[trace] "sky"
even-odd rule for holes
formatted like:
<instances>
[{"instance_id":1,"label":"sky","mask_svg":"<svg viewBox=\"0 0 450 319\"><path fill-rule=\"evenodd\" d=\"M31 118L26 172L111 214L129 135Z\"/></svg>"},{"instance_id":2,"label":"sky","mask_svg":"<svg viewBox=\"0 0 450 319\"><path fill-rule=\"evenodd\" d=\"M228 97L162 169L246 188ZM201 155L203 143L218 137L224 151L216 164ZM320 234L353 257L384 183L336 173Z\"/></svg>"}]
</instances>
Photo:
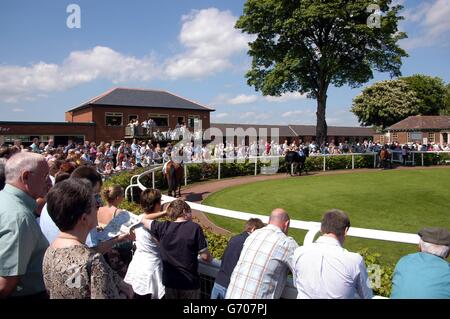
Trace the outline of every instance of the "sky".
<instances>
[{"instance_id":1,"label":"sky","mask_svg":"<svg viewBox=\"0 0 450 319\"><path fill-rule=\"evenodd\" d=\"M114 87L146 88L166 90L215 109L211 116L211 122L253 124L315 124L316 101L298 93L288 93L280 97L265 97L246 84L245 73L250 68L251 60L247 55L248 43L253 38L233 27L243 10L245 0L113 0L28 0L2 0L0 6L0 121L64 121L64 112ZM406 20L401 22L400 29L408 34L408 38L399 43L410 55L403 60L402 75L406 76L420 73L439 77L450 83L450 0L395 0L406 8L401 11ZM375 73L374 79L359 88L331 87L328 93L327 110L327 125L346 126L358 126L358 120L350 111L352 100L365 87L376 81L390 79L388 74ZM67 12L69 4L77 4L80 9L80 28L68 28L67 21L73 11Z\"/></svg>"}]
</instances>

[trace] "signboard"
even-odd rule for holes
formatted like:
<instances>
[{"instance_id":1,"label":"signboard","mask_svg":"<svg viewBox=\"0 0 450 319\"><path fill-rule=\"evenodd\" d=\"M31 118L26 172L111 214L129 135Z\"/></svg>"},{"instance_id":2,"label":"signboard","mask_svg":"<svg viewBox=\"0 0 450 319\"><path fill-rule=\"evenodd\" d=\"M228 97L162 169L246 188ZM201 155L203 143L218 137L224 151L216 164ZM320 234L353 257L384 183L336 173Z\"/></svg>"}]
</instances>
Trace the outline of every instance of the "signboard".
<instances>
[{"instance_id":1,"label":"signboard","mask_svg":"<svg viewBox=\"0 0 450 319\"><path fill-rule=\"evenodd\" d=\"M422 140L422 133L420 132L412 132L411 135L411 140Z\"/></svg>"},{"instance_id":2,"label":"signboard","mask_svg":"<svg viewBox=\"0 0 450 319\"><path fill-rule=\"evenodd\" d=\"M423 144L428 144L428 139L427 138L423 138Z\"/></svg>"}]
</instances>

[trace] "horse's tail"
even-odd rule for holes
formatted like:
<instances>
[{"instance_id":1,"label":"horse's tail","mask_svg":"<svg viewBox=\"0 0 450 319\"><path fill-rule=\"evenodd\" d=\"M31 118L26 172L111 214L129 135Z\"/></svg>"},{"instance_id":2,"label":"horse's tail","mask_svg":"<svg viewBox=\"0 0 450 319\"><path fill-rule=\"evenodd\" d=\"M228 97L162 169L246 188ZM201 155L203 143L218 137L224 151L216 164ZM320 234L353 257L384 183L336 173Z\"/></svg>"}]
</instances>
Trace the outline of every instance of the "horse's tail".
<instances>
[{"instance_id":1,"label":"horse's tail","mask_svg":"<svg viewBox=\"0 0 450 319\"><path fill-rule=\"evenodd\" d=\"M175 192L177 187L177 183L176 174L175 165L172 164L170 167L169 172L169 179L170 181L169 190L174 190Z\"/></svg>"}]
</instances>

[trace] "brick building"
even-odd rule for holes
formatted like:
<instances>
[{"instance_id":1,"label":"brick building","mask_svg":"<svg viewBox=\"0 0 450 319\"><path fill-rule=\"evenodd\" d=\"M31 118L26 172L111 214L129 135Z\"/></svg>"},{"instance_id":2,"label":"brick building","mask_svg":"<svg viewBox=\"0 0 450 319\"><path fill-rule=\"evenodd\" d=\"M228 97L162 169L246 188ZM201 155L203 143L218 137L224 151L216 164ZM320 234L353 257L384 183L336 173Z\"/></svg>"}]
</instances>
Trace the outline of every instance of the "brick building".
<instances>
[{"instance_id":1,"label":"brick building","mask_svg":"<svg viewBox=\"0 0 450 319\"><path fill-rule=\"evenodd\" d=\"M242 129L244 132L252 128L256 128L257 139L260 140L260 134L266 135L268 140L274 140L279 143L283 143L286 139L290 143L295 140L297 141L310 142L315 140L316 128L314 125L267 125L245 124L236 124L212 123L211 128L218 128L222 133L225 143L225 139L227 129L231 130ZM372 128L358 127L350 127L328 126L328 142L340 143L346 141L351 142L362 142L365 140L373 140L375 132ZM272 129L278 129L278 134L279 138L275 140L276 139L270 135L272 134ZM245 138L245 142L248 146L249 137ZM235 144L238 138L234 138Z\"/></svg>"},{"instance_id":2,"label":"brick building","mask_svg":"<svg viewBox=\"0 0 450 319\"><path fill-rule=\"evenodd\" d=\"M114 88L66 112L65 116L66 122L44 122L0 122L0 143L10 143L15 139L21 139L25 145L30 144L33 138L37 137L44 142L51 138L55 139L56 145L67 143L68 139L95 141L120 141L126 137L126 127L130 120L137 119L140 123L151 118L155 122L154 130L166 131L170 129L175 129L178 124L185 123L192 131L195 121L201 120L203 129L209 128L210 122L210 112L215 110L165 91L118 88Z\"/></svg>"},{"instance_id":3,"label":"brick building","mask_svg":"<svg viewBox=\"0 0 450 319\"><path fill-rule=\"evenodd\" d=\"M401 144L414 143L424 144L435 143L443 144L445 143L449 143L450 127L450 116L423 116L420 115L416 116L411 116L387 128L385 134L376 134L374 137L375 141L382 143L386 143L397 142Z\"/></svg>"}]
</instances>

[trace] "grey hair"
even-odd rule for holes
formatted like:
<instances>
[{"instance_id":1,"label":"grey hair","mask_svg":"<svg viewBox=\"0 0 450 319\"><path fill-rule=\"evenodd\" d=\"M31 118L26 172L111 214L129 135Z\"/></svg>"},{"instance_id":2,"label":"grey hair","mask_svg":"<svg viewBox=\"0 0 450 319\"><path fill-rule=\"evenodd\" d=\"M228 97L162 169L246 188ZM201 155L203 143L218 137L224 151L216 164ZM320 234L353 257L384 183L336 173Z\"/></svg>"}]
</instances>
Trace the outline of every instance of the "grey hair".
<instances>
[{"instance_id":1,"label":"grey hair","mask_svg":"<svg viewBox=\"0 0 450 319\"><path fill-rule=\"evenodd\" d=\"M450 247L445 245L439 245L423 241L424 240L420 239L419 243L421 251L424 252L432 254L445 259L446 258L448 257L450 251Z\"/></svg>"},{"instance_id":2,"label":"grey hair","mask_svg":"<svg viewBox=\"0 0 450 319\"><path fill-rule=\"evenodd\" d=\"M5 167L5 183L13 183L19 181L21 176L24 172L28 171L28 172L37 170L39 163L45 161L45 158L41 155L35 153L27 152L20 152L15 154L7 160Z\"/></svg>"}]
</instances>

